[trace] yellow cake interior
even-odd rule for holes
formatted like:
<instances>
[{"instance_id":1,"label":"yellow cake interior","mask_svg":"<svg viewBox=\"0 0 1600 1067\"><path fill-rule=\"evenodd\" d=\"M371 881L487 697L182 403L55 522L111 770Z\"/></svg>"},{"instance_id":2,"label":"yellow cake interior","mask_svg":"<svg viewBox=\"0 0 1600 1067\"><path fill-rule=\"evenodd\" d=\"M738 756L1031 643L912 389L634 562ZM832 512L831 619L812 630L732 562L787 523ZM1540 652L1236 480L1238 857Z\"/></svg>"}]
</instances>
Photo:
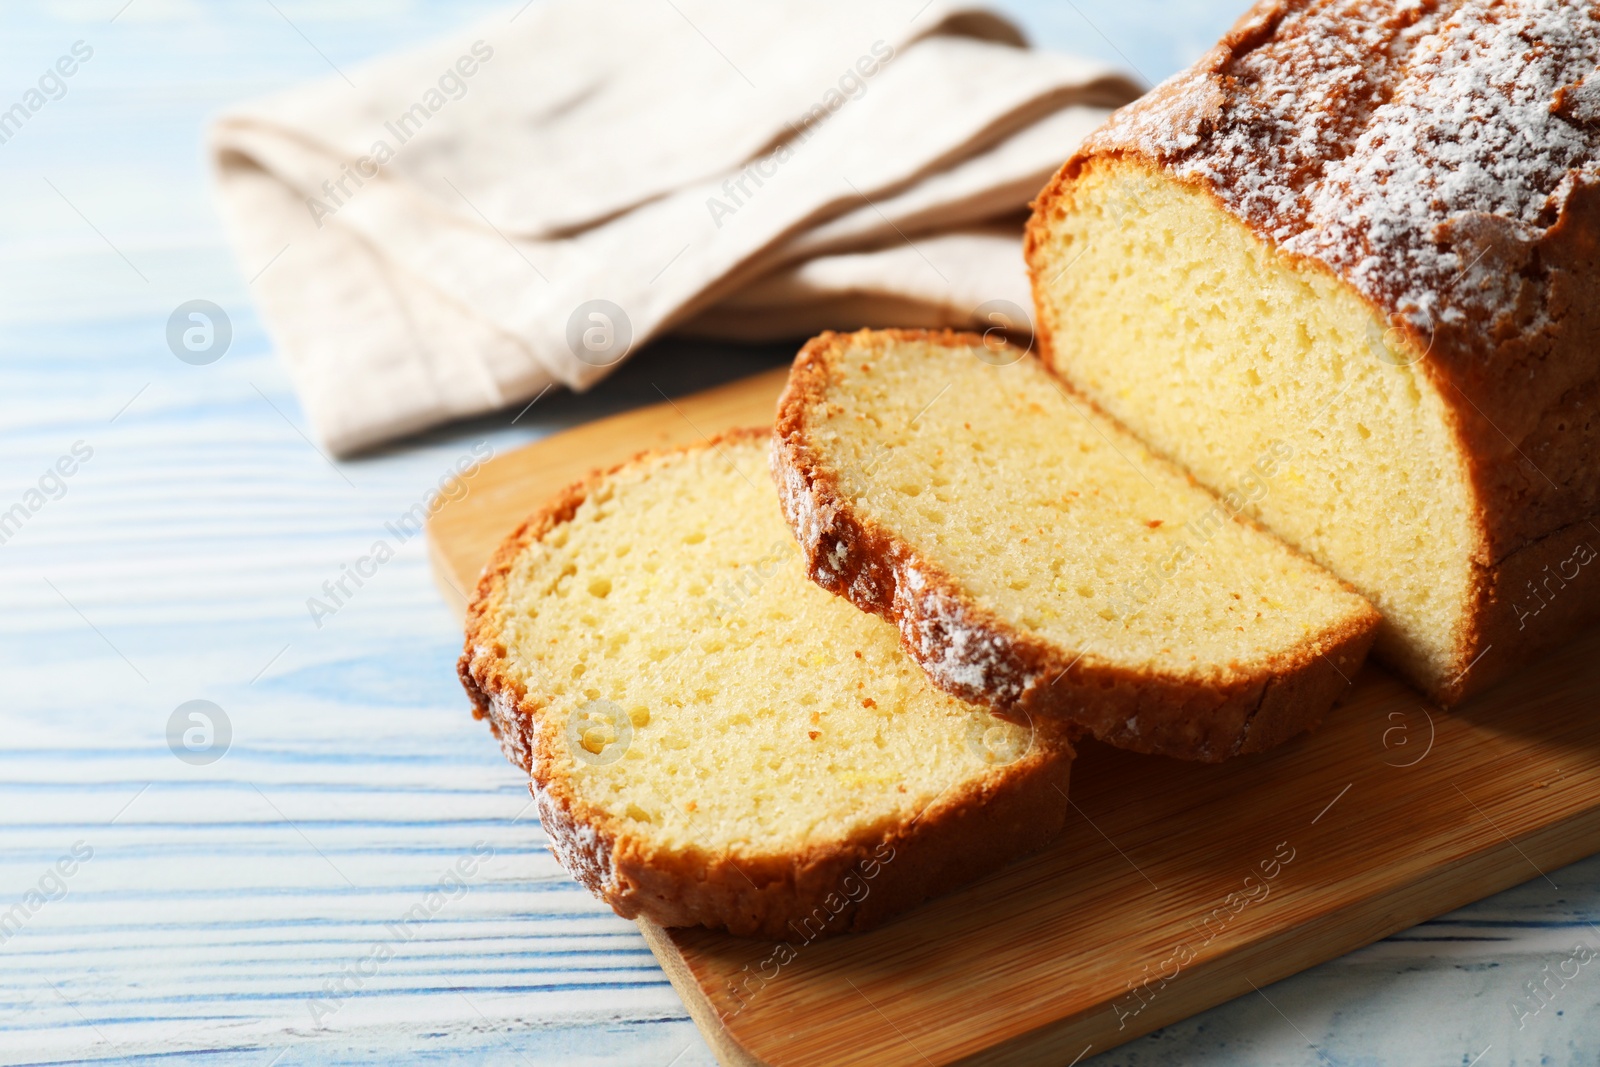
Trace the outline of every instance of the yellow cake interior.
<instances>
[{"instance_id":1,"label":"yellow cake interior","mask_svg":"<svg viewBox=\"0 0 1600 1067\"><path fill-rule=\"evenodd\" d=\"M844 350L829 357L826 390L808 418L807 436L855 509L942 571L981 608L1020 631L1096 663L1175 678L1222 682L1277 671L1361 626L1371 608L1322 569L1230 514L1227 507L1061 385L1031 356L985 345L951 345L884 334L856 334L841 340Z\"/></svg>"},{"instance_id":2,"label":"yellow cake interior","mask_svg":"<svg viewBox=\"0 0 1600 1067\"><path fill-rule=\"evenodd\" d=\"M1466 471L1446 425L1444 404L1419 363L1424 357L1343 283L1321 268L1291 263L1220 208L1207 192L1164 177L1135 160L1092 160L1049 219L1047 237L1031 257L1039 311L1058 371L1157 451L1173 458L1218 493L1241 489L1258 459L1280 440L1293 449L1282 470L1243 503L1245 512L1355 586L1383 613L1377 651L1430 689L1445 684L1458 669L1475 541Z\"/></svg>"},{"instance_id":3,"label":"yellow cake interior","mask_svg":"<svg viewBox=\"0 0 1600 1067\"><path fill-rule=\"evenodd\" d=\"M1001 777L1013 762L1055 759L1022 728L935 690L899 649L895 628L813 585L782 515L767 467L768 440L761 436L641 461L607 477L566 521L516 559L498 605L512 670L544 697L561 732L552 773L571 777L580 797L662 848L747 855L789 855L810 843L873 839L885 828L903 828L943 795L954 798L963 784Z\"/></svg>"}]
</instances>

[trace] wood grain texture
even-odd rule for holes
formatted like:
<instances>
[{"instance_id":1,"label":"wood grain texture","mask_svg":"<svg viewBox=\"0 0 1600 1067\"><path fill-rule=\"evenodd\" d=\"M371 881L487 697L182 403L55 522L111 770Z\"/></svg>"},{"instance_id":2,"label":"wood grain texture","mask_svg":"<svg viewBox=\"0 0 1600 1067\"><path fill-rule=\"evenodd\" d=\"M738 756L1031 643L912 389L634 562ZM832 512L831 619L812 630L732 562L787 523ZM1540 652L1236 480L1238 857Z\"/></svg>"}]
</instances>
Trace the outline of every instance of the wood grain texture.
<instances>
[{"instance_id":1,"label":"wood grain texture","mask_svg":"<svg viewBox=\"0 0 1600 1067\"><path fill-rule=\"evenodd\" d=\"M1074 771L1069 827L1051 848L868 934L809 943L799 933L788 948L708 931L644 928L644 935L711 1045L727 1064L1061 1063L1126 1041L1600 850L1600 721L1593 704L1600 687L1600 632L1589 632L1501 686L1445 715L1379 668L1368 668L1321 729L1274 752L1211 766L1131 755L1089 743ZM606 420L493 460L479 473L481 492L440 512L429 531L448 582L465 589L494 544L541 499L575 474L580 459L603 464L658 444L758 420L777 392L779 376L771 373L704 395Z\"/></svg>"},{"instance_id":2,"label":"wood grain texture","mask_svg":"<svg viewBox=\"0 0 1600 1067\"><path fill-rule=\"evenodd\" d=\"M640 932L583 891L556 865L529 805L525 782L469 713L452 668L462 637L435 592L421 536L400 545L385 525L426 497L452 465L486 442L502 454L574 423L759 367L751 355L697 345L642 352L599 388L437 432L359 461L328 465L309 443L285 370L252 310L250 279L283 264L235 262L210 205L201 141L206 118L227 105L332 74L329 59L357 80L362 59L411 47L503 8L480 0L294 4L87 2L0 4L0 56L13 74L8 105L79 38L96 56L0 152L0 508L14 504L77 439L96 454L0 551L0 913L9 912L78 841L95 850L57 896L0 945L0 1064L104 1063L196 1067L446 1064L708 1067L714 1060ZM1600 985L1591 966L1523 1025L1506 1007L1582 941L1600 946L1600 857L1469 906L1141 1039L1076 1067L1300 1067L1512 1063L1593 1067L1600 1044ZM1242 0L1176 5L1155 0L1009 1L1043 46L1119 59L1088 18L1155 80L1191 59L1233 21ZM219 302L234 321L233 346L218 364L196 368L173 359L162 334L175 305L199 297ZM167 747L168 715L192 698L216 700L233 720L232 748L209 768L181 763ZM484 841L496 852L375 975L367 963L387 930ZM397 556L319 628L305 603L380 537L395 543ZM316 1020L310 1010L320 999L339 1009Z\"/></svg>"},{"instance_id":3,"label":"wood grain texture","mask_svg":"<svg viewBox=\"0 0 1600 1067\"><path fill-rule=\"evenodd\" d=\"M94 453L38 511L0 535L0 1063L205 1064L209 1067L416 1062L646 1064L703 1067L713 1061L637 930L574 885L551 855L520 776L465 711L452 668L461 636L435 592L421 535L402 541L385 527L428 495L457 460L486 443L502 453L625 395L606 386L585 397L551 395L513 425L515 410L333 467L312 446L284 370L252 309L249 279L283 264L235 263L212 210L201 142L208 117L223 106L334 73L285 15L344 70L478 18L510 15L483 0L372 5L150 4L13 4L0 8L0 67L21 80L2 94L8 106L79 39L95 54L0 152L0 512L10 508L78 441ZM229 351L210 367L183 364L168 350L164 328L175 306L198 297L219 303L234 325ZM196 767L169 750L168 716L197 697L218 703L232 724L225 758ZM396 554L331 616L313 620L305 602L382 537ZM659 358L631 402L684 392L684 373ZM420 905L429 915L398 936L388 927ZM76 847L80 858L63 879L54 867Z\"/></svg>"}]
</instances>

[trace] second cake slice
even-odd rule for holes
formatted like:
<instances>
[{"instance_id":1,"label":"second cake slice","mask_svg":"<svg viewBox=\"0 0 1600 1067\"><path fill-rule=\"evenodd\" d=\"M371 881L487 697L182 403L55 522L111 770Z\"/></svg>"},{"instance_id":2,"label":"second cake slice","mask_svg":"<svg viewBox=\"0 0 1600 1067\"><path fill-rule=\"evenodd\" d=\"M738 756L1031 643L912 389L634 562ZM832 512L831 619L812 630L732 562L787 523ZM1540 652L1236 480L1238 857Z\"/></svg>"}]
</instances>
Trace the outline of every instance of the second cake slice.
<instances>
[{"instance_id":1,"label":"second cake slice","mask_svg":"<svg viewBox=\"0 0 1600 1067\"><path fill-rule=\"evenodd\" d=\"M946 691L996 708L1059 716L1122 748L1209 761L1268 748L1316 724L1359 668L1380 620L1372 605L1331 575L1236 515L1294 471L1294 443L1279 440L1235 479L1236 489L1217 499L1073 394L1023 351L971 334L864 330L853 335L823 334L802 349L779 407L772 463L784 509L817 583L898 624L905 649Z\"/></svg>"}]
</instances>

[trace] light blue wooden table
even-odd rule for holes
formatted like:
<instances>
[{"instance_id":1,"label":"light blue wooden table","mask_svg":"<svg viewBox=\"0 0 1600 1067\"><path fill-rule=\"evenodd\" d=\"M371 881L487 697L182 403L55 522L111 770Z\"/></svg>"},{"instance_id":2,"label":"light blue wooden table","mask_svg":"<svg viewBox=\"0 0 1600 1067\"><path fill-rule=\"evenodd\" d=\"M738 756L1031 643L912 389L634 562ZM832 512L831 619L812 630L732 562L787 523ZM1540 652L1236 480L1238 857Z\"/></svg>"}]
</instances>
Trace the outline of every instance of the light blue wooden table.
<instances>
[{"instance_id":1,"label":"light blue wooden table","mask_svg":"<svg viewBox=\"0 0 1600 1067\"><path fill-rule=\"evenodd\" d=\"M563 425L655 399L652 381L678 393L775 364L784 352L724 349L647 352L594 395L548 399L512 429L508 415L456 427L357 462L330 464L308 441L299 408L252 307L248 281L264 264L235 264L210 204L200 143L204 120L222 106L418 41L494 10L481 3L255 0L59 0L0 7L0 108L9 107L78 41L93 54L0 150L0 513L22 504L0 552L0 1062L301 1063L707 1064L713 1059L638 934L568 879L550 856L521 779L470 715L453 674L458 628L433 588L421 539L413 539L333 617L314 624L305 603L476 444L504 451ZM1600 1060L1600 963L1534 1001L1526 994L1581 943L1600 947L1600 862L1591 859L1103 1055L1094 1064L1594 1064ZM1232 1L1040 0L1008 4L1042 44L1116 59L1157 80L1203 51L1233 18ZM205 367L177 361L164 340L169 313L192 298L220 304L235 331L225 358ZM181 704L211 701L213 730L181 713L175 747L168 730Z\"/></svg>"}]
</instances>

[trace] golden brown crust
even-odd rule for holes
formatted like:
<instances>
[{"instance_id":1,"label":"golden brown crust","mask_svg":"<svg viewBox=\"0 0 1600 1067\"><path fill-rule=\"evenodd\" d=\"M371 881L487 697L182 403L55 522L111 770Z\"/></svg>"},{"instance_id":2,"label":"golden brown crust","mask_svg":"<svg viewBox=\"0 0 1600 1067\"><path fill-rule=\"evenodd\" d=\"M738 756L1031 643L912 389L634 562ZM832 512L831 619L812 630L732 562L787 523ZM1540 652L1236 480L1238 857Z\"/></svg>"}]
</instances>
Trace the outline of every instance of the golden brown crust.
<instances>
[{"instance_id":1,"label":"golden brown crust","mask_svg":"<svg viewBox=\"0 0 1600 1067\"><path fill-rule=\"evenodd\" d=\"M1446 705L1489 686L1526 665L1542 651L1564 641L1600 616L1600 521L1585 518L1546 535L1490 568L1480 568L1475 583L1476 608L1469 618L1466 646L1475 658L1462 665L1455 684L1435 696Z\"/></svg>"},{"instance_id":2,"label":"golden brown crust","mask_svg":"<svg viewBox=\"0 0 1600 1067\"><path fill-rule=\"evenodd\" d=\"M1022 631L977 605L949 573L859 510L840 490L837 476L810 443L809 418L825 401L835 367L846 351L868 345L913 342L965 347L985 344L980 335L947 331L892 330L820 335L802 349L780 400L771 461L785 515L801 546L813 581L898 625L904 648L942 689L1006 715L1026 714L1035 721L1068 721L1102 740L1133 751L1211 762L1270 748L1315 725L1358 669L1372 642L1380 619L1371 608L1344 627L1302 647L1294 655L1249 671L1219 665L1206 675L1158 676L1131 670L1082 650L1058 647Z\"/></svg>"},{"instance_id":3,"label":"golden brown crust","mask_svg":"<svg viewBox=\"0 0 1600 1067\"><path fill-rule=\"evenodd\" d=\"M1600 259L1600 127L1594 107L1600 51L1600 9L1592 4L1400 3L1396 0L1260 0L1205 57L1114 116L1069 159L1037 199L1024 243L1031 272L1052 220L1071 207L1075 181L1098 159L1131 159L1211 195L1218 206L1291 263L1325 269L1365 300L1378 321L1403 333L1444 402L1476 503L1475 584L1462 624L1454 676L1429 694L1448 705L1482 689L1580 622L1600 618L1600 568L1584 568L1565 594L1560 623L1529 625L1508 603L1544 573L1529 560L1556 532L1597 521L1600 510ZM1049 324L1039 323L1041 351L1050 350ZM1471 136L1458 125L1470 112Z\"/></svg>"},{"instance_id":4,"label":"golden brown crust","mask_svg":"<svg viewBox=\"0 0 1600 1067\"><path fill-rule=\"evenodd\" d=\"M830 842L801 853L734 859L723 854L670 852L655 847L623 821L581 799L561 770L562 724L544 713L551 701L510 670L497 614L507 576L518 556L570 518L596 485L616 470L666 453L650 452L572 485L529 518L501 544L481 576L467 615L465 647L457 669L478 718L487 718L509 759L530 773L531 788L554 855L572 875L625 918L644 916L661 926L700 925L800 944L821 936L867 929L918 903L1045 845L1063 826L1072 749L1069 734L1039 729L1029 750L999 772L956 785L915 818L873 838ZM769 437L766 429L737 430L683 451Z\"/></svg>"}]
</instances>

